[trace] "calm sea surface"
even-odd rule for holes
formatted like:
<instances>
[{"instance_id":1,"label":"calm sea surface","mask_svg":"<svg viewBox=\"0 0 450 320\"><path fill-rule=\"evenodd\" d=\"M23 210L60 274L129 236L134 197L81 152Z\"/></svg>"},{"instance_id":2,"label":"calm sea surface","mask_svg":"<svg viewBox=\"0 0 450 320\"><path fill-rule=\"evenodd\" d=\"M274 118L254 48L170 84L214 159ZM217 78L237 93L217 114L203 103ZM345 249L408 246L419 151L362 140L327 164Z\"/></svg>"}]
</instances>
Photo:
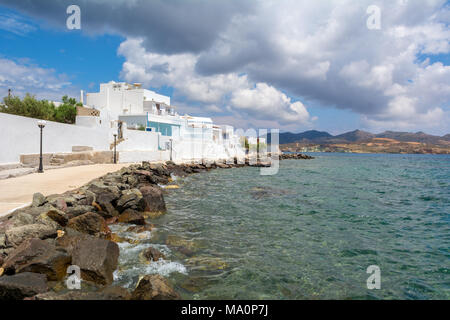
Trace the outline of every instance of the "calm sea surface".
<instances>
[{"instance_id":1,"label":"calm sea surface","mask_svg":"<svg viewBox=\"0 0 450 320\"><path fill-rule=\"evenodd\" d=\"M141 234L135 243L121 243L120 269L115 275L117 284L134 287L140 274L157 273L167 276L183 298L200 299L450 299L450 156L432 155L377 155L333 154L314 154L315 160L287 160L280 163L279 174L272 176L260 176L258 168L240 168L212 171L177 179L180 189L169 190L165 196L169 213L153 222L158 227L149 234ZM381 268L381 290L368 290L366 268L375 264ZM146 264L138 253L150 246L156 247L166 255L166 259L156 263ZM124 231L127 226L116 226L114 230L124 236L133 236Z\"/></svg>"}]
</instances>

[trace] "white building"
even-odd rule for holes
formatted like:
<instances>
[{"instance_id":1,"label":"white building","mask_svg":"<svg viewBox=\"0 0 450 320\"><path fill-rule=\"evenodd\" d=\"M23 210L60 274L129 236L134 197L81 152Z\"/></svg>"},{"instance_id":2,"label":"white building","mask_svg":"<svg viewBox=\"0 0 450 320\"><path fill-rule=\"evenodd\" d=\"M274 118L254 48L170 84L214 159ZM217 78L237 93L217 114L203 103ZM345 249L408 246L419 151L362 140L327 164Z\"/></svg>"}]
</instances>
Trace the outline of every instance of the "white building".
<instances>
[{"instance_id":1,"label":"white building","mask_svg":"<svg viewBox=\"0 0 450 320\"><path fill-rule=\"evenodd\" d=\"M112 82L100 84L100 92L86 94L86 105L99 110L106 117L117 120L119 115L130 114L143 114L161 105L165 105L170 106L170 97L158 94L153 91L142 88L141 84L138 83L132 84L110 81Z\"/></svg>"},{"instance_id":2,"label":"white building","mask_svg":"<svg viewBox=\"0 0 450 320\"><path fill-rule=\"evenodd\" d=\"M118 144L118 150L126 152L136 151L146 151L150 149L160 151L170 149L172 156L177 159L227 159L242 153L237 139L233 133L233 126L215 126L211 118L186 115L181 116L176 112L176 108L169 103L171 98L142 88L140 84L119 83L113 81L100 85L100 92L86 94L86 105L99 111L100 115L96 121L91 121L82 117L76 117L80 125L99 123L103 125L111 123L111 128L122 128L118 135L125 142ZM139 130L126 130L128 129L141 129Z\"/></svg>"}]
</instances>

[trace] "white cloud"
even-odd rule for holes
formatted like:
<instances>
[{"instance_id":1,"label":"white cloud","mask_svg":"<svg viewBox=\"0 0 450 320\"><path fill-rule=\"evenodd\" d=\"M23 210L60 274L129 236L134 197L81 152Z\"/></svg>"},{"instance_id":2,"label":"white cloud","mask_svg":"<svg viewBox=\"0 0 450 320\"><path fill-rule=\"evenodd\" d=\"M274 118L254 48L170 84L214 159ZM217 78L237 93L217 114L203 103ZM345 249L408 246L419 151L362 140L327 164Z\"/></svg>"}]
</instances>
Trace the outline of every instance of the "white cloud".
<instances>
[{"instance_id":1,"label":"white cloud","mask_svg":"<svg viewBox=\"0 0 450 320\"><path fill-rule=\"evenodd\" d=\"M128 38L120 47L119 53L126 58L122 72L123 79L143 82L152 87L167 85L175 87L174 95L186 98L188 103L198 103L204 110L213 105L223 111L221 117L233 116L238 117L244 112L255 118L267 117L263 121L273 122L275 116L279 125L295 119L300 130L307 121L305 112L295 101L348 110L358 114L367 126L390 128L395 125L416 129L425 126L434 128L434 132L444 132L450 130L448 122L433 122L441 116L445 118L449 111L449 67L436 61L442 55L450 55L450 7L445 0L379 0L329 0L325 1L291 0L179 1L117 1L111 6L105 6L105 0L83 0L83 27L86 32L115 32ZM28 1L3 0L8 4L35 15L61 23L57 15L71 0L52 1L34 0L32 7ZM244 93L260 102L256 95L260 94L279 103L278 112L271 115L266 109L250 115L252 109L232 98ZM381 30L368 30L366 23L368 17L366 10L369 5L378 5L381 10ZM289 103L282 99L283 95L292 99ZM267 85L264 89L257 87L259 83Z\"/></svg>"},{"instance_id":2,"label":"white cloud","mask_svg":"<svg viewBox=\"0 0 450 320\"><path fill-rule=\"evenodd\" d=\"M281 124L297 123L297 125L309 124L309 113L301 102L294 102L283 93L275 88L264 83L258 83L255 88L246 75L233 73L210 75L201 75L196 72L196 66L198 59L198 55L192 54L183 54L165 55L147 52L141 39L128 39L120 45L118 53L126 58L121 74L121 77L130 82L138 81L153 87L170 86L175 89L175 99L184 98L193 103L203 105L203 111L217 113L232 113L235 118L246 119L250 118L263 120L269 118L273 119L271 123L277 127ZM182 110L189 110L184 103ZM199 107L190 109L199 111ZM236 120L232 123L242 123Z\"/></svg>"},{"instance_id":3,"label":"white cloud","mask_svg":"<svg viewBox=\"0 0 450 320\"><path fill-rule=\"evenodd\" d=\"M64 75L57 75L53 69L47 69L24 62L18 62L8 59L0 58L0 93L2 97L7 95L8 89L12 89L12 93L15 95L22 96L28 93L36 95L38 98L42 98L56 100L60 100L62 95L74 92L70 82L66 80Z\"/></svg>"}]
</instances>

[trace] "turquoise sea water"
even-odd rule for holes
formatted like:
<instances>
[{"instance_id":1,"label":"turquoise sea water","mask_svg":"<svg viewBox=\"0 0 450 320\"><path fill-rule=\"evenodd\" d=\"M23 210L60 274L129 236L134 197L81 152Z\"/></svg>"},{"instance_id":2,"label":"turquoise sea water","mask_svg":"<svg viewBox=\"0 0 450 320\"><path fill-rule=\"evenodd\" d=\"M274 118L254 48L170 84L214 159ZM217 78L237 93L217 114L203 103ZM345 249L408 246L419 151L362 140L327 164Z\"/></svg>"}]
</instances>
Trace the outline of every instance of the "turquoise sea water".
<instances>
[{"instance_id":1,"label":"turquoise sea water","mask_svg":"<svg viewBox=\"0 0 450 320\"><path fill-rule=\"evenodd\" d=\"M169 190L165 195L169 213L153 222L157 225L148 244L122 244L121 263L122 271L116 275L117 282L134 286L140 273L158 272L166 275L184 298L203 299L450 299L450 156L430 155L333 154L314 154L315 160L286 160L281 162L279 173L273 176L260 176L258 168L239 168L196 174L176 181L181 189ZM166 259L156 264L141 265L135 254L145 246L155 246L166 254ZM369 275L365 271L370 264L381 268L381 290L368 290L366 284Z\"/></svg>"}]
</instances>

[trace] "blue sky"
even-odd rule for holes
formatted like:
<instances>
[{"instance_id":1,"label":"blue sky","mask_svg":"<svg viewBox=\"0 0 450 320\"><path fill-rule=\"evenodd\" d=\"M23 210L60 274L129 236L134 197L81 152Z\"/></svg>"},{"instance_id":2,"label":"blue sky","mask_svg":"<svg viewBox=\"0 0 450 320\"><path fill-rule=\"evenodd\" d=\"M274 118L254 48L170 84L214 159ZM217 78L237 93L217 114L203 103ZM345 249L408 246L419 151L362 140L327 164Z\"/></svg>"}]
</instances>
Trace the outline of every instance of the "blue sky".
<instances>
[{"instance_id":1,"label":"blue sky","mask_svg":"<svg viewBox=\"0 0 450 320\"><path fill-rule=\"evenodd\" d=\"M125 23L108 20L110 7L106 8L104 17L88 6L95 2L78 1L82 10L82 30L67 30L64 23L67 15L60 7L45 3L45 8L1 0L0 6L0 93L4 96L9 88L19 95L29 92L41 98L56 99L66 93L78 98L80 89L89 92L98 91L99 83L110 81L142 82L145 87L170 96L181 111L211 117L219 123L230 123L236 127L279 128L283 131L299 132L312 129L327 131L334 134L357 129L379 132L386 130L421 131L437 134L448 134L450 64L448 18L448 3L434 5L413 16L414 7L392 7L384 21L387 26L376 32L363 31L344 34L351 24L365 22L363 5L360 12L339 11L322 3L320 16L309 21L299 20L304 13L319 11L307 4L287 2L285 7L257 8L250 2L219 1L208 9L212 16L218 12L217 18L200 25L183 6L191 1L183 1L178 12L167 14L167 26L160 22L150 27L145 19L137 14L131 24L125 22L137 12L121 8ZM298 24L283 31L284 25L276 24L272 35L265 28L266 10L276 17L278 11L292 5L292 18L283 10L283 19ZM167 10L161 1L148 1L142 11L155 12L154 4L162 14ZM250 24L244 19L238 23L230 17L247 15L255 20ZM320 19L328 22L326 31L321 30ZM61 13L56 18L48 14L51 9ZM342 17L337 28L329 22ZM371 50L364 48L372 43L379 45ZM266 1L268 7L276 4ZM383 10L389 5L382 3ZM183 24L182 19L190 21Z\"/></svg>"}]
</instances>

